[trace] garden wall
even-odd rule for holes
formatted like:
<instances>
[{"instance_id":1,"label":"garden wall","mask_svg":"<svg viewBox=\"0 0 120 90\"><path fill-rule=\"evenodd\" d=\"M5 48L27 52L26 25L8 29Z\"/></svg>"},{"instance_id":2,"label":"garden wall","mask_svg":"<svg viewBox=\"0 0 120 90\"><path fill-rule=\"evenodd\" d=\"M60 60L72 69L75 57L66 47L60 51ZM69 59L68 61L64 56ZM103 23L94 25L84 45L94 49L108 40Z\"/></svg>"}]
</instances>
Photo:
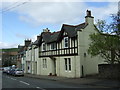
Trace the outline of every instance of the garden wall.
<instances>
[{"instance_id":1,"label":"garden wall","mask_svg":"<svg viewBox=\"0 0 120 90\"><path fill-rule=\"evenodd\" d=\"M112 64L114 65L108 64L100 64L98 65L99 73L99 77L101 78L105 78L116 79L120 79L120 64Z\"/></svg>"}]
</instances>

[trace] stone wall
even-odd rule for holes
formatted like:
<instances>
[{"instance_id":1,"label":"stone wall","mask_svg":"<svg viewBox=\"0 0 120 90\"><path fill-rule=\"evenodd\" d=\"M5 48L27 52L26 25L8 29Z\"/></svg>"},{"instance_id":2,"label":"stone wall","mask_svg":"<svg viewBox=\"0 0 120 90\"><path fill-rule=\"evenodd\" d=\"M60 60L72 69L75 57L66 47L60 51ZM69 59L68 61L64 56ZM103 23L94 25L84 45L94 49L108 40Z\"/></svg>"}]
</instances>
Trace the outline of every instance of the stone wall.
<instances>
[{"instance_id":1,"label":"stone wall","mask_svg":"<svg viewBox=\"0 0 120 90\"><path fill-rule=\"evenodd\" d=\"M112 64L114 65L106 64L100 64L98 65L99 73L99 77L101 78L105 78L116 79L120 79L120 64Z\"/></svg>"}]
</instances>

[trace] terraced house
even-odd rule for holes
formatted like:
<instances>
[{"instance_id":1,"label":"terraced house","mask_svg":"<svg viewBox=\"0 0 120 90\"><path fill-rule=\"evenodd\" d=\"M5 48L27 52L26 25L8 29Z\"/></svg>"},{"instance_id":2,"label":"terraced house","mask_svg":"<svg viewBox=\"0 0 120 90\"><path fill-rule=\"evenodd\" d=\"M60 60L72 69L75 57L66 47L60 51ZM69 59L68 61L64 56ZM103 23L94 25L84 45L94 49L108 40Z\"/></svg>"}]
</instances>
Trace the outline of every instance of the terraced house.
<instances>
[{"instance_id":1,"label":"terraced house","mask_svg":"<svg viewBox=\"0 0 120 90\"><path fill-rule=\"evenodd\" d=\"M25 71L27 73L29 73L41 75L53 75L67 77L82 77L87 75L94 74L98 73L98 69L99 57L97 57L91 58L91 56L87 54L87 50L89 47L90 42L89 35L93 33L98 33L98 31L95 26L94 23L94 18L95 17L91 16L91 11L87 10L87 14L85 17L85 22L77 25L69 25L63 24L61 30L56 32L50 32L50 30L48 28L44 29L42 33L38 36L36 41L30 44L26 52L26 59L25 66L26 64Z\"/></svg>"}]
</instances>

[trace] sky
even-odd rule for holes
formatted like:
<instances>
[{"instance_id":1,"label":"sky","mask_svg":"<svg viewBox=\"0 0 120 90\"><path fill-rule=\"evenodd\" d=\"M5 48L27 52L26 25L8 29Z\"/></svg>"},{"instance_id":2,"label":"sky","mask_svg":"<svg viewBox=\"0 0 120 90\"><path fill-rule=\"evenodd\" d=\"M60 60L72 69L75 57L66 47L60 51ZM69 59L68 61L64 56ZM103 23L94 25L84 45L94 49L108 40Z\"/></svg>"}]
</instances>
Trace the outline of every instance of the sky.
<instances>
[{"instance_id":1,"label":"sky","mask_svg":"<svg viewBox=\"0 0 120 90\"><path fill-rule=\"evenodd\" d=\"M85 22L86 10L91 10L92 14L93 17L94 15L94 21L99 20L97 19L105 20L109 22L110 20L110 14L113 14L117 12L118 10L118 1L116 0L113 1L115 2L108 0L98 0L98 2L95 2L95 0L90 1L84 0L85 1L75 0L63 0L62 2L59 0L53 0L48 2L48 0L43 0L45 1L39 0L40 1L36 0L11 0L11 2L7 2L10 0L3 0L5 1L0 4L0 48L17 48L18 45L24 45L24 40L27 39L32 39L33 43L36 40L37 36L38 35L46 28L50 29L51 32L58 31L60 31L63 24L76 25Z\"/></svg>"}]
</instances>

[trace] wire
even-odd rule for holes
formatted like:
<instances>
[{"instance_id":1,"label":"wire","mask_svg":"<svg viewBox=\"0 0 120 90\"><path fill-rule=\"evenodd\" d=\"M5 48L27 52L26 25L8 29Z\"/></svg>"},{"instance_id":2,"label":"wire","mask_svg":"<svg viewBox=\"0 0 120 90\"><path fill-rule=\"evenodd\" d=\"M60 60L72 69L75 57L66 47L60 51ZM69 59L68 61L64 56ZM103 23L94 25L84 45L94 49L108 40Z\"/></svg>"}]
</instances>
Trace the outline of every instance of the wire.
<instances>
[{"instance_id":1,"label":"wire","mask_svg":"<svg viewBox=\"0 0 120 90\"><path fill-rule=\"evenodd\" d=\"M32 0L28 0L26 1L21 3L15 6L13 6L9 7L4 10L3 9L0 13L4 13L9 11L20 6L25 4L29 2L27 1L31 1ZM17 2L13 4L19 3Z\"/></svg>"},{"instance_id":2,"label":"wire","mask_svg":"<svg viewBox=\"0 0 120 90\"><path fill-rule=\"evenodd\" d=\"M0 11L3 11L16 4L19 3L20 0L19 1L12 4L7 7L5 7Z\"/></svg>"}]
</instances>

